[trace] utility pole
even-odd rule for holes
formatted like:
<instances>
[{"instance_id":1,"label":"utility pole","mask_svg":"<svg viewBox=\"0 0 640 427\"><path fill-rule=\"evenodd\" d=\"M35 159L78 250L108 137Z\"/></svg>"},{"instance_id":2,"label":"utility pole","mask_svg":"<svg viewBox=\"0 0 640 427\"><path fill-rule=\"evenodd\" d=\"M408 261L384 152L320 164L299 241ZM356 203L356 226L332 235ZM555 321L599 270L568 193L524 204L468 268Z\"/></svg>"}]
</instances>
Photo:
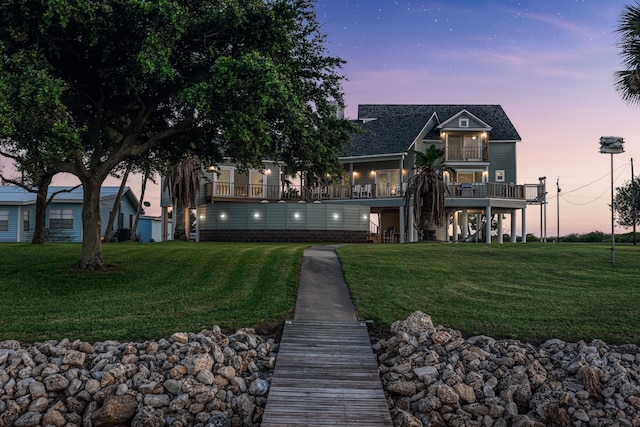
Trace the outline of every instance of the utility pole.
<instances>
[{"instance_id":1,"label":"utility pole","mask_svg":"<svg viewBox=\"0 0 640 427\"><path fill-rule=\"evenodd\" d=\"M560 215L559 202L560 194L561 190L559 186L559 178L558 176L556 184L557 188L557 201L556 199L557 205L557 234L556 243L559 243L560 237Z\"/></svg>"}]
</instances>

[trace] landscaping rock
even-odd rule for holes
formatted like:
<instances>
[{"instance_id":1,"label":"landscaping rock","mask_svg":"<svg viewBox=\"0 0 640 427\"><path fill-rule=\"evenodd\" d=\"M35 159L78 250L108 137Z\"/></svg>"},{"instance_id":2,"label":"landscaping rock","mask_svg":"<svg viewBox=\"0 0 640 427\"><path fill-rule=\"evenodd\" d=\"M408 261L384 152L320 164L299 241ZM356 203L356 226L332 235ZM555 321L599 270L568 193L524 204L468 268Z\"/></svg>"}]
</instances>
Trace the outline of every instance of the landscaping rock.
<instances>
[{"instance_id":1,"label":"landscaping rock","mask_svg":"<svg viewBox=\"0 0 640 427\"><path fill-rule=\"evenodd\" d=\"M93 343L65 340L23 345L13 340L0 342L0 427L19 426L110 426L129 425L137 427L186 426L212 427L259 426L267 399L278 346L274 341L260 336L250 329L242 329L228 336L215 326L198 334L178 332L165 339L135 343L110 341ZM637 345L610 345L598 340L574 343L553 339L537 345L514 340L498 340L485 336L464 338L459 331L433 324L430 315L416 311L405 320L393 323L391 335L375 342L373 346L395 426L494 426L568 427L613 426L640 427L640 351Z\"/></svg>"},{"instance_id":2,"label":"landscaping rock","mask_svg":"<svg viewBox=\"0 0 640 427\"><path fill-rule=\"evenodd\" d=\"M194 426L260 426L278 347L272 339L263 338L250 329L242 329L229 336L224 335L218 326L210 331L203 331L197 334L178 332L165 339L135 343L108 341L91 344L78 341L63 340L23 345L13 340L0 342L0 427L44 425L58 427L83 425L97 427L128 425L139 427L159 427L167 425Z\"/></svg>"},{"instance_id":3,"label":"landscaping rock","mask_svg":"<svg viewBox=\"0 0 640 427\"><path fill-rule=\"evenodd\" d=\"M498 340L484 336L463 338L461 332L440 326L434 326L430 316L421 312L414 312L406 320L395 322L392 328L393 336L377 341L372 347L377 357L382 379L395 426L521 426L532 427L555 426L559 427L580 426L627 426L640 427L640 349L635 345L609 345L601 341L571 343L552 338L539 346L514 340ZM411 369L403 369L408 363Z\"/></svg>"}]
</instances>

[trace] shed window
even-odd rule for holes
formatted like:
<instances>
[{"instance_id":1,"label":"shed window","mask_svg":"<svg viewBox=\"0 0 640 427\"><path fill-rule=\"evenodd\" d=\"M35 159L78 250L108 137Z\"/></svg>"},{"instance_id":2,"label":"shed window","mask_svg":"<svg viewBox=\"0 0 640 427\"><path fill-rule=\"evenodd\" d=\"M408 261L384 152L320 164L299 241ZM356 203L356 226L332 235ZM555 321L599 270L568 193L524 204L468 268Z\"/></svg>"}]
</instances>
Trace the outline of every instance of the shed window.
<instances>
[{"instance_id":1,"label":"shed window","mask_svg":"<svg viewBox=\"0 0 640 427\"><path fill-rule=\"evenodd\" d=\"M1 210L3 211L0 211L0 231L8 231L9 219L9 212L5 210Z\"/></svg>"},{"instance_id":2,"label":"shed window","mask_svg":"<svg viewBox=\"0 0 640 427\"><path fill-rule=\"evenodd\" d=\"M51 209L50 214L49 225L50 229L73 229L73 209Z\"/></svg>"}]
</instances>

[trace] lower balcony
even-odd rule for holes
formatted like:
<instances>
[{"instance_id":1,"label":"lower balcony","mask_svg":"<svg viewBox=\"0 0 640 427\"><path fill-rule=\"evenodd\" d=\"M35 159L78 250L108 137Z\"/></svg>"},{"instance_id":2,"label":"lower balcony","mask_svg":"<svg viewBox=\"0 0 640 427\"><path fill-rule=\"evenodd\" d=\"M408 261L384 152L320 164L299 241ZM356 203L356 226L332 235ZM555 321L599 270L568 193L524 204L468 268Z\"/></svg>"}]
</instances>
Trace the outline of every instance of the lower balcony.
<instances>
[{"instance_id":1,"label":"lower balcony","mask_svg":"<svg viewBox=\"0 0 640 427\"><path fill-rule=\"evenodd\" d=\"M262 200L275 201L284 200L312 202L317 201L356 199L402 198L406 190L406 183L401 185L375 184L354 184L322 185L311 187L293 185L283 188L277 185L247 184L238 184L226 182L206 183L206 201L211 202L217 200L257 201ZM534 203L544 201L544 188L537 184L526 184L522 185L490 182L491 183L447 183L447 198L488 198L519 199Z\"/></svg>"}]
</instances>

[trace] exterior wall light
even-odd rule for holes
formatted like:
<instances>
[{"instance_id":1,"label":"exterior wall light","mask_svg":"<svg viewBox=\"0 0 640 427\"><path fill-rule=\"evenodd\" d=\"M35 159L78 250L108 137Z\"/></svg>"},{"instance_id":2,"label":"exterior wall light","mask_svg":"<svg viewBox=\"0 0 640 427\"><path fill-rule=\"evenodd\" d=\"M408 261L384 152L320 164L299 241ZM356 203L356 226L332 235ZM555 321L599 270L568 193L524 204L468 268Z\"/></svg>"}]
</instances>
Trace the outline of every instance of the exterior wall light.
<instances>
[{"instance_id":1,"label":"exterior wall light","mask_svg":"<svg viewBox=\"0 0 640 427\"><path fill-rule=\"evenodd\" d=\"M336 220L340 219L339 218L339 214L338 213L334 213L333 215L333 219Z\"/></svg>"},{"instance_id":2,"label":"exterior wall light","mask_svg":"<svg viewBox=\"0 0 640 427\"><path fill-rule=\"evenodd\" d=\"M226 220L227 216L226 213L222 212L221 214L220 212L219 218L222 220Z\"/></svg>"},{"instance_id":3,"label":"exterior wall light","mask_svg":"<svg viewBox=\"0 0 640 427\"><path fill-rule=\"evenodd\" d=\"M254 216L255 219L259 219L260 218L260 214L259 212L255 212L253 216Z\"/></svg>"}]
</instances>

